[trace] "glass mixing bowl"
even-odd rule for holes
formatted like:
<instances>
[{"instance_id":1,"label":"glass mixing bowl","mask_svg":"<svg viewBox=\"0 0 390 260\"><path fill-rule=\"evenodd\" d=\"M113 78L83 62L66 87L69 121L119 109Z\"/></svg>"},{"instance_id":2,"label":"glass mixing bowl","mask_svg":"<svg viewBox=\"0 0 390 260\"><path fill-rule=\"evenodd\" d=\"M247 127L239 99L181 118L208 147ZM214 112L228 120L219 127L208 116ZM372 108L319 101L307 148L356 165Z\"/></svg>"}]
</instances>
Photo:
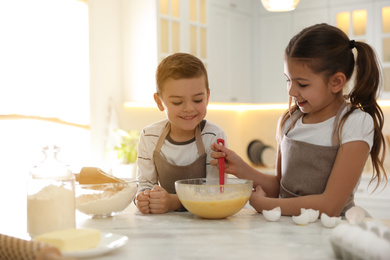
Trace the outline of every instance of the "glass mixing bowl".
<instances>
[{"instance_id":1,"label":"glass mixing bowl","mask_svg":"<svg viewBox=\"0 0 390 260\"><path fill-rule=\"evenodd\" d=\"M178 197L182 204L188 211L197 216L208 219L220 219L228 217L236 213L242 209L248 201L252 191L253 183L251 180L232 178L227 178L224 185L219 185L219 179L195 178L197 179L188 179L176 181L175 186Z\"/></svg>"},{"instance_id":2,"label":"glass mixing bowl","mask_svg":"<svg viewBox=\"0 0 390 260\"><path fill-rule=\"evenodd\" d=\"M133 179L124 179L124 182L118 183L87 184L82 184L76 183L75 187L76 189L76 209L81 212L96 218L103 218L112 216L124 210L133 200L137 192L138 184L137 180Z\"/></svg>"}]
</instances>

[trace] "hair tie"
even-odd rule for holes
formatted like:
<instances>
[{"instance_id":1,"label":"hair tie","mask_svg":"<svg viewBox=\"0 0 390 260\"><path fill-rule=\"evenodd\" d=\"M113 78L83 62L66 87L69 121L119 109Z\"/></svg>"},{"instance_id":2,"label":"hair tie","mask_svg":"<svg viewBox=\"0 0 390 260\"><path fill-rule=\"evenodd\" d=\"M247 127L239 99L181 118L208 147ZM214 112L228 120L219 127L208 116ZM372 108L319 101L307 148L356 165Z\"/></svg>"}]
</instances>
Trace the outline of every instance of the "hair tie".
<instances>
[{"instance_id":1,"label":"hair tie","mask_svg":"<svg viewBox=\"0 0 390 260\"><path fill-rule=\"evenodd\" d=\"M355 40L350 40L349 45L349 49L351 49L355 48Z\"/></svg>"}]
</instances>

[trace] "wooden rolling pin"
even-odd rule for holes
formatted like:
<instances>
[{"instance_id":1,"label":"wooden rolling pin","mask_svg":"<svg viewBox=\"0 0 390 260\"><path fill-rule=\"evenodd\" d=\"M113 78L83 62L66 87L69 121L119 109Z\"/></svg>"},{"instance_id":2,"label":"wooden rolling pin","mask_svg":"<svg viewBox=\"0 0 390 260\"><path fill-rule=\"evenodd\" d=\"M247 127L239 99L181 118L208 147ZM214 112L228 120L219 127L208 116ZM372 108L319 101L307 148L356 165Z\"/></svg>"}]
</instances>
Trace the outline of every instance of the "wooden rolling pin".
<instances>
[{"instance_id":1,"label":"wooden rolling pin","mask_svg":"<svg viewBox=\"0 0 390 260\"><path fill-rule=\"evenodd\" d=\"M25 240L1 234L0 235L0 259L5 260L13 260L17 259L26 260L58 260L63 259L60 250L55 247L50 246L44 243L32 241Z\"/></svg>"}]
</instances>

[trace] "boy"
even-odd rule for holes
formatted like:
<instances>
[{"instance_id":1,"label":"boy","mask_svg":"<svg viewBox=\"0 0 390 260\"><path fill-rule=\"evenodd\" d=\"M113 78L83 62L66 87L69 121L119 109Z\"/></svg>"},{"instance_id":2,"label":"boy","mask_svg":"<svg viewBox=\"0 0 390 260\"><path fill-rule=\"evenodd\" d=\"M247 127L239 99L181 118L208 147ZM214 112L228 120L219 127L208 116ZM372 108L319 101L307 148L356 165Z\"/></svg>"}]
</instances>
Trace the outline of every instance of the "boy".
<instances>
[{"instance_id":1,"label":"boy","mask_svg":"<svg viewBox=\"0 0 390 260\"><path fill-rule=\"evenodd\" d=\"M139 182L139 190L136 196L135 202L139 210L144 214L153 213L164 213L170 210L177 210L183 208L176 194L174 184L175 180L194 178L218 178L218 168L209 165L211 146L219 138L224 139L227 146L226 136L223 130L215 124L205 120L210 94L207 72L201 60L192 55L184 53L176 53L164 59L159 65L156 72L157 91L153 96L160 111L165 111L167 119L154 123L144 128L141 134L138 149L138 156L137 163L138 167L137 178Z\"/></svg>"}]
</instances>

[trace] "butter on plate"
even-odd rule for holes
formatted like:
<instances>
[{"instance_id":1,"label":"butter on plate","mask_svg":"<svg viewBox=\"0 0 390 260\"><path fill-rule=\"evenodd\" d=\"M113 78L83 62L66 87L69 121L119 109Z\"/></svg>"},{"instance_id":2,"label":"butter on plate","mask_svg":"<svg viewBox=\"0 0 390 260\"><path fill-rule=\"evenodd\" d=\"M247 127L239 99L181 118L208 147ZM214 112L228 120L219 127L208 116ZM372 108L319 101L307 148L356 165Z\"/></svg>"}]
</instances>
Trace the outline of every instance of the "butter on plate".
<instances>
[{"instance_id":1,"label":"butter on plate","mask_svg":"<svg viewBox=\"0 0 390 260\"><path fill-rule=\"evenodd\" d=\"M73 228L69 229L65 229L47 233L39 235L34 238L35 241L43 242L56 247L61 251L64 252L80 251L94 248L98 246L101 240L101 234L100 230L94 229L78 229Z\"/></svg>"}]
</instances>

